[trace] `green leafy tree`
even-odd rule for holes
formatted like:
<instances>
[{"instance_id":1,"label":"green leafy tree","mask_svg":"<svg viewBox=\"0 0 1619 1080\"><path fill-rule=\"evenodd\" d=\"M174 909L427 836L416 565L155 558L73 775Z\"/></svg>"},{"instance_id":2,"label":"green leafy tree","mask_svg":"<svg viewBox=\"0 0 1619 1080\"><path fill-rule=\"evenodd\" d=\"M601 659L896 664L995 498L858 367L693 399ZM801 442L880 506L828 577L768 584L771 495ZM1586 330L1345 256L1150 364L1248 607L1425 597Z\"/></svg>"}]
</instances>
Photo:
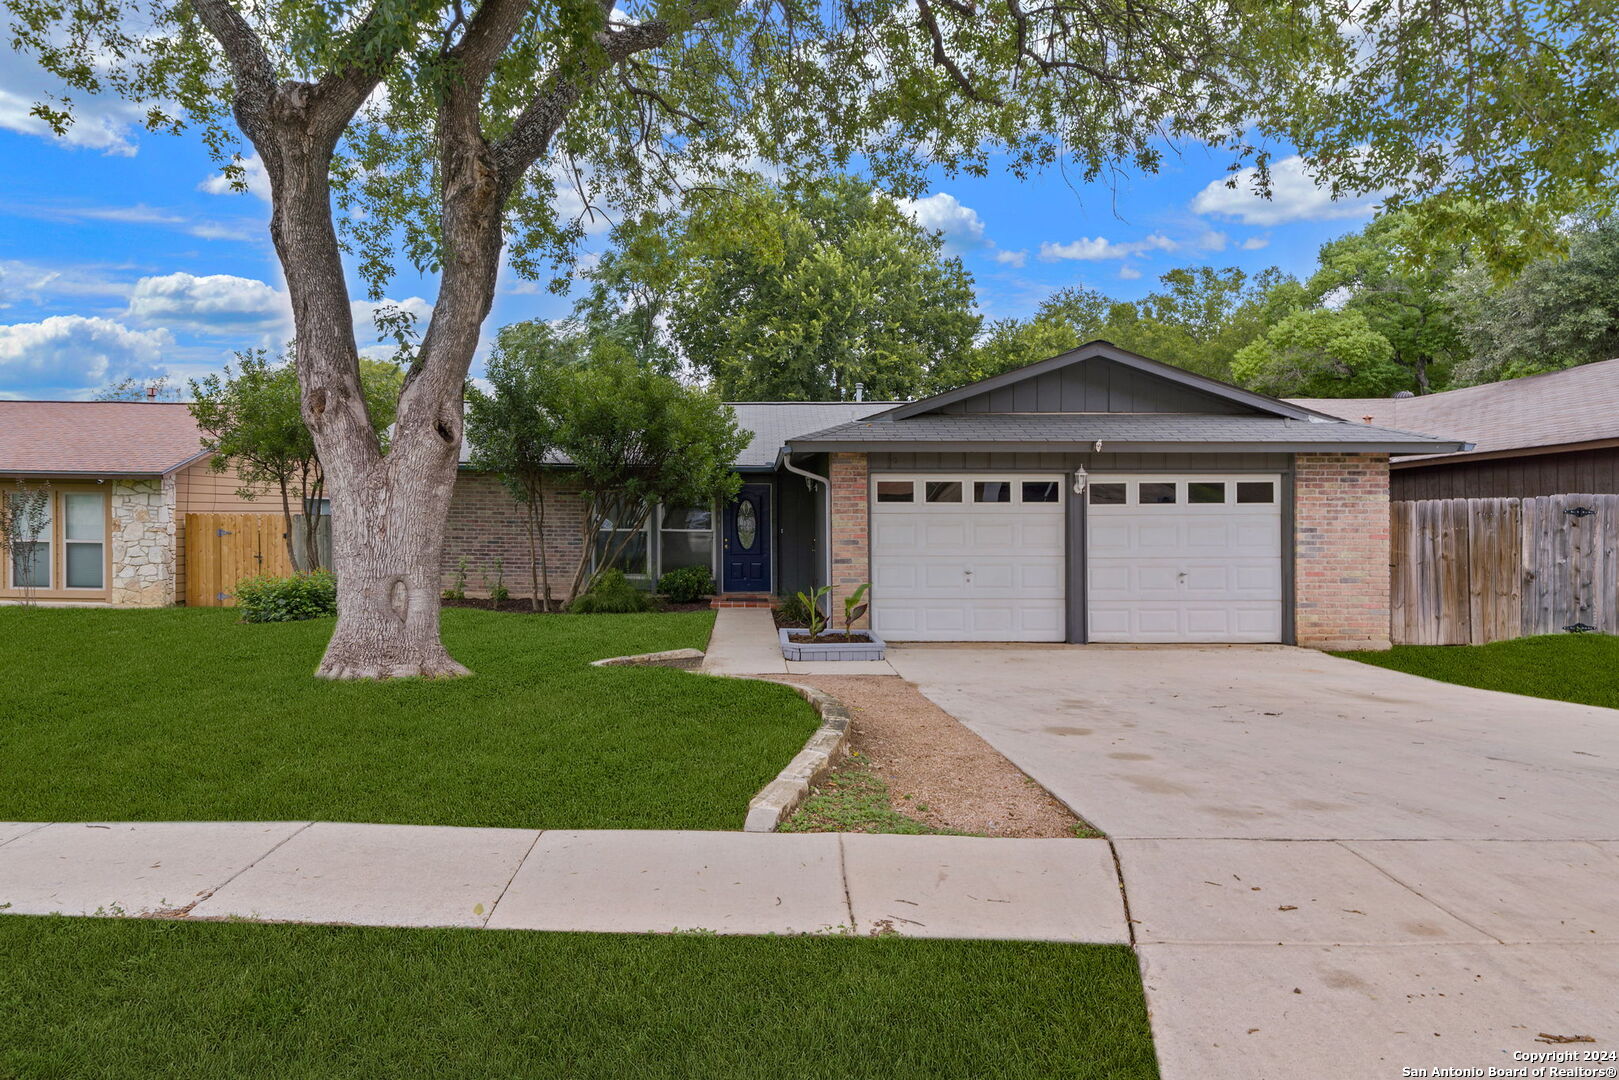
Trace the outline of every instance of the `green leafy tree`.
<instances>
[{"instance_id":1,"label":"green leafy tree","mask_svg":"<svg viewBox=\"0 0 1619 1080\"><path fill-rule=\"evenodd\" d=\"M1315 308L1296 311L1282 319L1262 336L1239 351L1231 366L1233 376L1246 387L1277 397L1377 397L1390 395L1409 381L1409 373L1394 361L1394 347L1357 311Z\"/></svg>"},{"instance_id":2,"label":"green leafy tree","mask_svg":"<svg viewBox=\"0 0 1619 1080\"><path fill-rule=\"evenodd\" d=\"M681 383L674 377L652 370L625 352L593 357L564 381L558 406L557 447L573 464L587 502L581 558L569 594L575 597L589 591L597 576L619 563L657 505L700 505L736 496L741 481L731 467L751 436L738 428L733 411L711 391ZM606 533L605 545L593 561L597 539Z\"/></svg>"},{"instance_id":3,"label":"green leafy tree","mask_svg":"<svg viewBox=\"0 0 1619 1080\"><path fill-rule=\"evenodd\" d=\"M1297 281L1273 267L1252 276L1238 268L1215 269L1207 266L1173 269L1160 277L1163 287L1138 301L1119 301L1089 287L1069 287L1050 296L1028 320L1005 320L995 323L971 351L932 370L929 392L941 391L1058 354L1090 340L1105 339L1118 346L1216 378L1229 379L1231 362L1238 350L1260 336L1273 323L1309 299Z\"/></svg>"},{"instance_id":4,"label":"green leafy tree","mask_svg":"<svg viewBox=\"0 0 1619 1080\"><path fill-rule=\"evenodd\" d=\"M272 489L280 495L289 560L296 564L293 513L304 513L304 549L308 554L306 571L321 568L317 535L321 516L310 509L324 495L325 477L314 439L301 414L299 386L294 365L288 356L272 361L264 349L238 353L235 369L226 364L223 373L189 381L191 413L203 433L202 448L210 453L210 468L218 473L234 470L240 482L237 495L250 501ZM391 422L401 371L392 364L368 359L360 361L361 384L369 402L368 414L384 431Z\"/></svg>"},{"instance_id":5,"label":"green leafy tree","mask_svg":"<svg viewBox=\"0 0 1619 1080\"><path fill-rule=\"evenodd\" d=\"M1426 248L1415 213L1400 209L1377 217L1362 230L1325 244L1319 253L1319 267L1307 284L1311 293L1317 297L1339 296L1343 306L1364 316L1370 326L1391 343L1393 361L1410 372L1408 383L1400 388L1424 394L1443 387L1451 367L1465 355L1449 288L1452 280L1464 264L1465 252L1460 246Z\"/></svg>"},{"instance_id":6,"label":"green leafy tree","mask_svg":"<svg viewBox=\"0 0 1619 1080\"><path fill-rule=\"evenodd\" d=\"M130 377L105 385L93 394L92 399L99 401L122 401L126 402L153 401L175 402L179 397L179 388L171 385L166 375L153 380L143 380Z\"/></svg>"},{"instance_id":7,"label":"green leafy tree","mask_svg":"<svg viewBox=\"0 0 1619 1080\"><path fill-rule=\"evenodd\" d=\"M583 358L581 338L566 336L545 322L530 322L504 327L498 335L484 373L493 390L486 393L474 385L468 388L466 436L471 445L470 463L474 468L495 474L515 500L524 507L530 553L531 604L535 610L551 610L551 587L544 543L546 479L555 472L559 408L567 382Z\"/></svg>"},{"instance_id":8,"label":"green leafy tree","mask_svg":"<svg viewBox=\"0 0 1619 1080\"><path fill-rule=\"evenodd\" d=\"M1147 6L1115 0L1029 6L1014 0L860 0L830 5L781 0L597 0L404 0L355 6L306 0L112 0L94 5L7 0L12 42L64 85L63 95L33 110L60 133L73 122L73 96L110 93L143 104L151 128L195 131L241 183L238 134L253 146L272 190L270 233L291 295L302 406L333 495L340 615L317 674L329 678L464 674L439 641L438 562L460 449L463 389L503 260L523 275L569 266L587 214L604 205L630 219L684 187L709 185L741 159L825 174L856 157L891 190L916 195L931 166L980 176L1002 161L1018 176L1070 159L1079 179L1158 169L1167 141L1216 145L1264 186L1272 138L1290 139L1334 192L1445 193L1536 208L1615 190L1619 93L1612 0L1455 0L1442 4L1172 0ZM347 250L376 298L400 256L439 279L435 306L399 395L392 445L386 453L363 392L343 256Z\"/></svg>"},{"instance_id":9,"label":"green leafy tree","mask_svg":"<svg viewBox=\"0 0 1619 1080\"><path fill-rule=\"evenodd\" d=\"M1446 299L1457 307L1460 335L1469 353L1456 367L1456 382L1469 385L1619 357L1619 218L1583 220L1572 230L1567 257L1547 256L1529 264L1516 279L1500 287L1483 268L1471 268L1459 275Z\"/></svg>"},{"instance_id":10,"label":"green leafy tree","mask_svg":"<svg viewBox=\"0 0 1619 1080\"><path fill-rule=\"evenodd\" d=\"M734 400L838 400L852 397L857 383L874 399L897 399L916 394L929 367L966 350L978 328L971 278L958 259L944 256L942 236L918 226L872 184L845 176L769 185L754 178L730 190L695 193L683 214L667 219L651 217L620 231L621 245L591 273L597 285L584 307L593 324L626 329L640 357L665 368L674 357L711 382L722 396ZM662 322L668 325L666 343L653 330Z\"/></svg>"}]
</instances>

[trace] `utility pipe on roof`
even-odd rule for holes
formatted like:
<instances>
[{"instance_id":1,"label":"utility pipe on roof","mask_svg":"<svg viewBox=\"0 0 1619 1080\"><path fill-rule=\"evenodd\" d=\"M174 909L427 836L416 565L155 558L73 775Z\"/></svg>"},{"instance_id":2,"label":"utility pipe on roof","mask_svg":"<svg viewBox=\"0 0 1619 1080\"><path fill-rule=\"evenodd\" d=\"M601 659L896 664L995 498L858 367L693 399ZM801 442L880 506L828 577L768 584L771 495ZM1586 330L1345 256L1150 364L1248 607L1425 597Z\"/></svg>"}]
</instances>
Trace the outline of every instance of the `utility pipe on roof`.
<instances>
[{"instance_id":1,"label":"utility pipe on roof","mask_svg":"<svg viewBox=\"0 0 1619 1080\"><path fill-rule=\"evenodd\" d=\"M794 465L790 452L782 455L783 466L790 472L805 477L807 486L813 489L814 483L820 483L824 490L821 538L823 553L825 576L822 584L830 586L832 575L832 555L830 541L831 500L829 479Z\"/></svg>"}]
</instances>

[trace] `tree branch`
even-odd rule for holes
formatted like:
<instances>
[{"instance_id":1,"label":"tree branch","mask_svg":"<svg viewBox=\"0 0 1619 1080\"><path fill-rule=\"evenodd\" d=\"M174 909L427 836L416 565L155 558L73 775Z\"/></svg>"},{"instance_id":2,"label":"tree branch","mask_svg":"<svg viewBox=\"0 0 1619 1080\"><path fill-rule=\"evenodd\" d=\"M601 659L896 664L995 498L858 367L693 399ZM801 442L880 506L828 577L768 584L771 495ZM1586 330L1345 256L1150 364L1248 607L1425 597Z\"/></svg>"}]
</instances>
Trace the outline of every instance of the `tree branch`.
<instances>
[{"instance_id":1,"label":"tree branch","mask_svg":"<svg viewBox=\"0 0 1619 1080\"><path fill-rule=\"evenodd\" d=\"M257 145L277 89L275 70L256 31L229 0L190 0L193 11L222 48L231 67L235 88L233 111L244 133Z\"/></svg>"}]
</instances>

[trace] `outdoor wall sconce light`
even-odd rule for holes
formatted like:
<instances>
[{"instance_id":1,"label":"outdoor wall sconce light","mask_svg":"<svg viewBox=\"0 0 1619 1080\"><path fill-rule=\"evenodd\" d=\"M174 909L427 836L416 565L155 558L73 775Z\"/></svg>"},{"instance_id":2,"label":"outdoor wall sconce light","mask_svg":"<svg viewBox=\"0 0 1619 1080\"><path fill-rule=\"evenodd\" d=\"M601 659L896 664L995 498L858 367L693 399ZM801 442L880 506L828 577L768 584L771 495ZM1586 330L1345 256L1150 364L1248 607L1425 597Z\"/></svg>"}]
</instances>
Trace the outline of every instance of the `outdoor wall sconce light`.
<instances>
[{"instance_id":1,"label":"outdoor wall sconce light","mask_svg":"<svg viewBox=\"0 0 1619 1080\"><path fill-rule=\"evenodd\" d=\"M1074 481L1073 490L1075 494L1082 494L1085 492L1088 479L1088 473L1082 464L1074 473Z\"/></svg>"}]
</instances>

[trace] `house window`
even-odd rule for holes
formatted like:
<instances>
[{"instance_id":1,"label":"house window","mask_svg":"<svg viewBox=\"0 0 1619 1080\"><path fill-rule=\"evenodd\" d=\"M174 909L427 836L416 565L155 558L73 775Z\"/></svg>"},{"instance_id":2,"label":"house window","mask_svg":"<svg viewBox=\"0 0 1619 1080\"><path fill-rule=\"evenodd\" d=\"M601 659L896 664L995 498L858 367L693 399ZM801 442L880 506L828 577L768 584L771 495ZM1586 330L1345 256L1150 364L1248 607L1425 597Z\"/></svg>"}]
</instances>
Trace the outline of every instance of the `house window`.
<instances>
[{"instance_id":1,"label":"house window","mask_svg":"<svg viewBox=\"0 0 1619 1080\"><path fill-rule=\"evenodd\" d=\"M30 542L17 542L12 546L9 571L11 587L18 589L32 588L47 589L52 588L52 542L55 497L48 497L44 504L44 520L36 539ZM6 495L7 499L14 503L21 498L17 495Z\"/></svg>"},{"instance_id":2,"label":"house window","mask_svg":"<svg viewBox=\"0 0 1619 1080\"><path fill-rule=\"evenodd\" d=\"M63 507L64 575L66 587L70 589L104 589L106 503L102 495L67 493L62 496Z\"/></svg>"},{"instance_id":3,"label":"house window","mask_svg":"<svg viewBox=\"0 0 1619 1080\"><path fill-rule=\"evenodd\" d=\"M689 566L712 567L714 548L714 513L711 506L693 506L689 507L663 507L661 514L658 560L658 576L671 570Z\"/></svg>"},{"instance_id":4,"label":"house window","mask_svg":"<svg viewBox=\"0 0 1619 1080\"><path fill-rule=\"evenodd\" d=\"M610 564L630 576L647 576L649 572L650 526L653 515L648 514L637 529L636 522L642 518L638 507L626 500L614 500L602 522L596 538L594 554L595 565L599 567Z\"/></svg>"}]
</instances>

